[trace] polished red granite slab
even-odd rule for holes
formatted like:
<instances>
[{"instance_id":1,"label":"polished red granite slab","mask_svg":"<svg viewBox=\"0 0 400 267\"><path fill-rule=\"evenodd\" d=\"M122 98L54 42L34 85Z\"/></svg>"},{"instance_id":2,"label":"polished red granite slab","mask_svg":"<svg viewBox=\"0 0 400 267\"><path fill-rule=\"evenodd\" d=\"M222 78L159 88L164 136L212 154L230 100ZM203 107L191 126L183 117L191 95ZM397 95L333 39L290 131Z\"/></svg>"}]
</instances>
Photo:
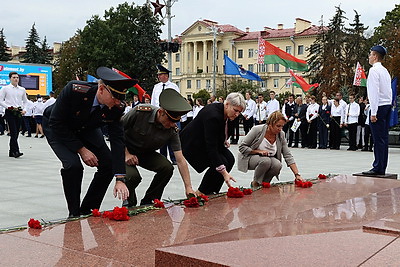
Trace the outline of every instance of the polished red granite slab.
<instances>
[{"instance_id":1,"label":"polished red granite slab","mask_svg":"<svg viewBox=\"0 0 400 267\"><path fill-rule=\"evenodd\" d=\"M222 242L195 245L181 246L158 249L156 252L156 266L174 267L185 266L358 266L374 255L376 251L380 250L396 239L394 237L364 233L360 230L348 231L303 235L281 237Z\"/></svg>"},{"instance_id":2,"label":"polished red granite slab","mask_svg":"<svg viewBox=\"0 0 400 267\"><path fill-rule=\"evenodd\" d=\"M385 234L400 235L400 214L394 214L396 215L389 216L369 223L364 225L363 226L364 231L373 232L383 234Z\"/></svg>"},{"instance_id":3,"label":"polished red granite slab","mask_svg":"<svg viewBox=\"0 0 400 267\"><path fill-rule=\"evenodd\" d=\"M318 182L311 188L297 188L293 185L284 185L256 191L252 195L239 199L228 199L224 197L213 199L201 208L187 208L175 206L138 215L125 222L110 221L109 219L92 217L46 228L42 230L27 230L0 235L0 262L1 266L46 265L76 266L81 265L120 266L124 264L138 266L152 266L156 263L155 249L168 247L168 253L177 259L171 251L178 248L190 248L190 245L197 245L218 247L224 242L232 242L232 246L240 247L240 242L262 241L278 243L289 254L294 252L290 248L292 242L302 243L301 239L306 238L310 244L310 255L314 254L313 250L318 248L319 235L323 241L325 237L343 235L342 239L351 238L353 234L365 242L376 239L383 240L379 245L390 243L394 237L363 233L362 226L374 221L397 214L400 209L400 181L387 179L379 179L342 175ZM240 250L232 253L227 251L233 260L241 258ZM161 258L156 261L161 267L168 264ZM363 254L357 258L357 262L368 254ZM374 245L369 250L379 250Z\"/></svg>"}]
</instances>

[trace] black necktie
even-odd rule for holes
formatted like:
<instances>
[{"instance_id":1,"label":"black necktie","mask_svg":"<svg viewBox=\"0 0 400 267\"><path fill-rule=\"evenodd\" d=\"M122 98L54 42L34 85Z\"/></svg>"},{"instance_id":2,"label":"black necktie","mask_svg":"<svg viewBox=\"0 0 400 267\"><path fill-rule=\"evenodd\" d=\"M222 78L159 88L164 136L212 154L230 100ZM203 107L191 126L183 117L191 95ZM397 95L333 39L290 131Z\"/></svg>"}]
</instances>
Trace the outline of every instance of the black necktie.
<instances>
[{"instance_id":1,"label":"black necktie","mask_svg":"<svg viewBox=\"0 0 400 267\"><path fill-rule=\"evenodd\" d=\"M163 84L162 92L165 88L165 84Z\"/></svg>"}]
</instances>

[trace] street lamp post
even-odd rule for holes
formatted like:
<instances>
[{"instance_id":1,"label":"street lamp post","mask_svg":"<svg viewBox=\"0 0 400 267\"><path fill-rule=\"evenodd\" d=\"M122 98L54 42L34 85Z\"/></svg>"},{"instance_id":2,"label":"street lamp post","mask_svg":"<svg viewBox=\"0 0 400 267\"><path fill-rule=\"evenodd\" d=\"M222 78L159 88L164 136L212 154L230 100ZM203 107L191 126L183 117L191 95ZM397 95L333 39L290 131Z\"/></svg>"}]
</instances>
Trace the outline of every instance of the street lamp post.
<instances>
[{"instance_id":1,"label":"street lamp post","mask_svg":"<svg viewBox=\"0 0 400 267\"><path fill-rule=\"evenodd\" d=\"M212 34L213 34L213 93L214 97L216 94L216 75L217 57L217 42L216 37L218 34L218 32L219 28L214 25L208 28L210 29Z\"/></svg>"},{"instance_id":2,"label":"street lamp post","mask_svg":"<svg viewBox=\"0 0 400 267\"><path fill-rule=\"evenodd\" d=\"M166 15L168 27L168 45L172 42L171 23L171 18L174 16L171 16L171 8L174 3L178 1L179 0L167 0L166 3ZM172 53L171 49L168 49L167 62L168 60L168 69L172 71ZM169 78L171 82L172 80L172 75L169 75Z\"/></svg>"}]
</instances>

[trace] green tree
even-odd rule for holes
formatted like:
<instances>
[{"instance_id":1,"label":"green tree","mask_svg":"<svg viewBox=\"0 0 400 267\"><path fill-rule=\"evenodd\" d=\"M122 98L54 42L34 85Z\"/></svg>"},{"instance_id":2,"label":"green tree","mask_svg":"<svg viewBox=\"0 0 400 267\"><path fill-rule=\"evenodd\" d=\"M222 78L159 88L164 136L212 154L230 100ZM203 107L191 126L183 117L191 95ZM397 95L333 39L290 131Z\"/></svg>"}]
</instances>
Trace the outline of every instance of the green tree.
<instances>
[{"instance_id":1,"label":"green tree","mask_svg":"<svg viewBox=\"0 0 400 267\"><path fill-rule=\"evenodd\" d=\"M29 35L27 39L25 40L26 42L26 53L22 56L23 58L22 62L27 63L40 63L41 59L41 50L38 44L40 40L39 36L35 27L35 22L32 26L31 30L29 31Z\"/></svg>"},{"instance_id":2,"label":"green tree","mask_svg":"<svg viewBox=\"0 0 400 267\"><path fill-rule=\"evenodd\" d=\"M53 75L53 87L56 94L58 94L67 83L68 81L76 79L76 76L81 77L84 75L83 69L83 65L80 60L77 51L80 44L80 35L76 34L67 41L63 43L61 48L60 53L55 59Z\"/></svg>"},{"instance_id":3,"label":"green tree","mask_svg":"<svg viewBox=\"0 0 400 267\"><path fill-rule=\"evenodd\" d=\"M46 35L41 43L41 50L40 48L41 53L41 57L38 63L45 64L50 64L52 59L52 55L51 54L49 45L47 44L47 40Z\"/></svg>"},{"instance_id":4,"label":"green tree","mask_svg":"<svg viewBox=\"0 0 400 267\"><path fill-rule=\"evenodd\" d=\"M142 6L136 6L124 3L105 12L104 17L94 16L88 21L84 29L78 32L81 37L81 41L78 47L78 56L83 65L83 69L90 74L94 74L96 69L100 66L114 67L124 72L133 77L138 78L142 87L147 90L151 89L157 81L156 76L156 64L161 63L164 57L164 55L159 45L159 37L162 23L157 17L152 15L150 8L146 5Z\"/></svg>"},{"instance_id":5,"label":"green tree","mask_svg":"<svg viewBox=\"0 0 400 267\"><path fill-rule=\"evenodd\" d=\"M322 94L322 92L326 92L328 96L348 85L349 79L346 75L347 61L346 63L344 49L347 39L347 35L344 27L344 23L347 18L344 16L345 12L340 7L336 7L336 12L334 16L330 21L328 27L320 26L320 34L314 43L310 46L308 63L311 70L310 76L314 77L312 83L316 82L320 83L320 87L318 89L318 94Z\"/></svg>"},{"instance_id":6,"label":"green tree","mask_svg":"<svg viewBox=\"0 0 400 267\"><path fill-rule=\"evenodd\" d=\"M355 15L353 23L348 24L352 27L346 29L348 37L344 47L345 61L348 67L344 69L346 70L347 83L351 82L354 76L355 69L358 61L365 69L368 65L368 54L369 46L367 40L365 36L365 32L369 27L364 27L364 24L360 20L360 16L356 10L354 10ZM352 90L348 93L358 93L364 95L365 88L353 88L356 90ZM348 85L351 86L352 82Z\"/></svg>"},{"instance_id":7,"label":"green tree","mask_svg":"<svg viewBox=\"0 0 400 267\"><path fill-rule=\"evenodd\" d=\"M197 98L201 98L203 102L204 106L205 105L207 104L207 100L210 99L210 94L206 89L202 89L200 90L196 93L193 94L193 98L194 102Z\"/></svg>"},{"instance_id":8,"label":"green tree","mask_svg":"<svg viewBox=\"0 0 400 267\"><path fill-rule=\"evenodd\" d=\"M260 87L251 81L247 82L248 81L244 82L240 80L238 80L234 79L236 80L231 80L227 87L227 94L231 93L232 92L239 92L245 95L245 93L249 91L252 92L253 95L257 94L260 90Z\"/></svg>"},{"instance_id":9,"label":"green tree","mask_svg":"<svg viewBox=\"0 0 400 267\"><path fill-rule=\"evenodd\" d=\"M3 33L3 27L0 31L0 61L10 61L12 58L10 53L7 47L7 44L6 39Z\"/></svg>"},{"instance_id":10,"label":"green tree","mask_svg":"<svg viewBox=\"0 0 400 267\"><path fill-rule=\"evenodd\" d=\"M379 44L384 46L388 49L388 54L385 58L384 64L387 68L390 73L393 77L400 77L400 4L396 4L394 9L386 13L386 16L380 21L380 25L375 29L372 39L372 43L375 45Z\"/></svg>"}]
</instances>

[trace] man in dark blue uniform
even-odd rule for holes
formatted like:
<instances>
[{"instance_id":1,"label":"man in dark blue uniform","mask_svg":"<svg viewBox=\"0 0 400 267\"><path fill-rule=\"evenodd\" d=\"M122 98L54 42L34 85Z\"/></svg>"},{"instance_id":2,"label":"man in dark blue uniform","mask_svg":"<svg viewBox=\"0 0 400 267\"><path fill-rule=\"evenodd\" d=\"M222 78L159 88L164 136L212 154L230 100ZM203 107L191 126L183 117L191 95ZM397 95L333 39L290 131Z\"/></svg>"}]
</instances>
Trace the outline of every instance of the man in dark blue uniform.
<instances>
[{"instance_id":1,"label":"man in dark blue uniform","mask_svg":"<svg viewBox=\"0 0 400 267\"><path fill-rule=\"evenodd\" d=\"M43 118L44 131L49 144L62 164L61 174L63 182L63 186L70 217L74 217L91 213L91 209L99 209L108 187L114 176L116 177L116 183L114 189L114 195L126 200L130 193L125 185L125 164L123 134L123 128L120 119L123 114L125 106L124 100L127 89L136 84L136 80L126 78L106 67L101 67L96 70L100 80L96 83L92 83L80 81L72 81L67 84L58 97L57 101L45 110ZM88 190L82 202L80 201L81 187L83 175L83 167L81 160L88 166L97 168ZM104 138L100 127L108 123L111 152L104 139Z\"/></svg>"}]
</instances>

